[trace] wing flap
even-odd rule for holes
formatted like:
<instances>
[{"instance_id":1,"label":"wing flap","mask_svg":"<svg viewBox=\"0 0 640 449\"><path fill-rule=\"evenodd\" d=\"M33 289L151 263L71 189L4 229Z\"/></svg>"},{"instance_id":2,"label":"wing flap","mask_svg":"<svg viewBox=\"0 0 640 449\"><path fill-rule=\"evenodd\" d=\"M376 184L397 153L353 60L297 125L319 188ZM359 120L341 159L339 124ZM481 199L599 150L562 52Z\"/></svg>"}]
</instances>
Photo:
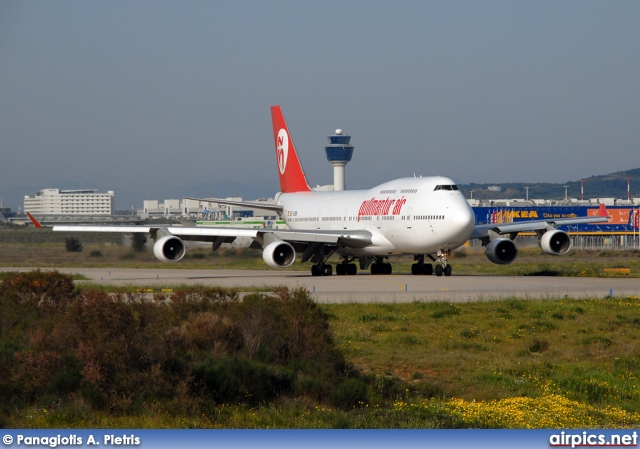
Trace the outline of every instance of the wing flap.
<instances>
[{"instance_id":1,"label":"wing flap","mask_svg":"<svg viewBox=\"0 0 640 449\"><path fill-rule=\"evenodd\" d=\"M56 225L52 227L53 231L66 232L94 232L117 233L147 233L151 231L151 229L157 229L157 227L145 226L93 226L89 225L85 226L73 225Z\"/></svg>"},{"instance_id":2,"label":"wing flap","mask_svg":"<svg viewBox=\"0 0 640 449\"><path fill-rule=\"evenodd\" d=\"M289 230L278 230L272 232L284 241L294 242L315 243L323 243L341 245L348 247L360 248L368 246L372 244L372 236L370 232L366 231L344 231L311 231Z\"/></svg>"}]
</instances>

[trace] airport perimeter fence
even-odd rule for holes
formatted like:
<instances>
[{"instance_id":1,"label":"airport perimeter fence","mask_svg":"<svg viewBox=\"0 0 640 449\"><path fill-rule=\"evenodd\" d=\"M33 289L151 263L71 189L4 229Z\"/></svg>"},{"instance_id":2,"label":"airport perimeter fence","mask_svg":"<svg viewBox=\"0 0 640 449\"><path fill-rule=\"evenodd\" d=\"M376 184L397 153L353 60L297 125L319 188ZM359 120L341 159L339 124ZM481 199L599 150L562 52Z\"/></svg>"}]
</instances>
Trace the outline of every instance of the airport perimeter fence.
<instances>
[{"instance_id":1,"label":"airport perimeter fence","mask_svg":"<svg viewBox=\"0 0 640 449\"><path fill-rule=\"evenodd\" d=\"M629 250L640 249L640 236L636 235L623 235L605 236L593 235L579 236L571 236L573 248L580 249L599 249L622 250Z\"/></svg>"}]
</instances>

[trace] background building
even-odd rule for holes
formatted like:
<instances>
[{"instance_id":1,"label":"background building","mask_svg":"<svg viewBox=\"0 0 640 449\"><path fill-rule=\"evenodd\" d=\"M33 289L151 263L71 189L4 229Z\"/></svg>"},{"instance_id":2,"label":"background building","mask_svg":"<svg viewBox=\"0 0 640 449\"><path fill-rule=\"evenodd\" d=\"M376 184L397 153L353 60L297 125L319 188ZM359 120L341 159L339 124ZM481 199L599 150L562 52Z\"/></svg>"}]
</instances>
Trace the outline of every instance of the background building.
<instances>
[{"instance_id":1,"label":"background building","mask_svg":"<svg viewBox=\"0 0 640 449\"><path fill-rule=\"evenodd\" d=\"M213 198L209 201L205 199L199 200L185 198L181 199L149 200L144 200L143 205L143 209L138 210L138 215L143 219L157 219L170 218L190 220L222 220L237 219L253 217L262 217L275 219L277 214L269 209L262 209L257 206L253 207L233 205L228 205L217 203ZM274 200L270 198L253 200L252 202L258 204L262 202L269 206L274 204ZM242 202L243 197L227 197L226 200Z\"/></svg>"},{"instance_id":2,"label":"background building","mask_svg":"<svg viewBox=\"0 0 640 449\"><path fill-rule=\"evenodd\" d=\"M24 213L29 212L34 215L43 216L99 216L112 215L115 193L114 191L109 191L102 193L97 191L97 189L77 190L44 189L31 196L24 196Z\"/></svg>"}]
</instances>

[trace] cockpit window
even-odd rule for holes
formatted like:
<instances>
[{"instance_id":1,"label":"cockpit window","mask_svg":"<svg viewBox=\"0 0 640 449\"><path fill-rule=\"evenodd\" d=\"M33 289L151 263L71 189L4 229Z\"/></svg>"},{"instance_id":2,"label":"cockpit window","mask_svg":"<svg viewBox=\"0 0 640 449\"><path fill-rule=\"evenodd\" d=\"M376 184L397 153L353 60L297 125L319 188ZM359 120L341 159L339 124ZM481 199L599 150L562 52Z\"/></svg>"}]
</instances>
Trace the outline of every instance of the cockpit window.
<instances>
[{"instance_id":1,"label":"cockpit window","mask_svg":"<svg viewBox=\"0 0 640 449\"><path fill-rule=\"evenodd\" d=\"M437 185L433 191L442 190L457 191L458 189L457 185Z\"/></svg>"}]
</instances>

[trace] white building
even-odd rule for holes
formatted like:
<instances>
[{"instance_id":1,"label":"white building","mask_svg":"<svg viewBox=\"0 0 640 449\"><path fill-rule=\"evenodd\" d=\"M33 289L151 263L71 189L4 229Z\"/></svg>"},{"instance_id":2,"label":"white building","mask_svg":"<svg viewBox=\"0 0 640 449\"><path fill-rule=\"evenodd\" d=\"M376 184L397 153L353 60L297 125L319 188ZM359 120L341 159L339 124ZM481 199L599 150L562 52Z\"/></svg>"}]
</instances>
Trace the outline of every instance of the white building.
<instances>
[{"instance_id":1,"label":"white building","mask_svg":"<svg viewBox=\"0 0 640 449\"><path fill-rule=\"evenodd\" d=\"M260 203L270 206L274 204L274 199L260 199L252 201L256 206L250 207L235 205L229 205L217 203L213 197L209 202L205 199L200 200L184 198L180 200L172 199L165 199L163 202L158 200L144 200L143 205L143 209L138 210L138 214L142 219L155 218L181 218L207 220L227 220L231 218L250 217L273 217L277 214L270 209L261 209L259 206ZM243 201L242 197L229 197L225 200L241 202Z\"/></svg>"},{"instance_id":2,"label":"white building","mask_svg":"<svg viewBox=\"0 0 640 449\"><path fill-rule=\"evenodd\" d=\"M44 216L73 215L113 215L115 191L109 191L101 193L96 189L78 190L44 189L31 196L24 196L24 212L29 212L34 215Z\"/></svg>"},{"instance_id":3,"label":"white building","mask_svg":"<svg viewBox=\"0 0 640 449\"><path fill-rule=\"evenodd\" d=\"M143 200L143 209L138 211L138 213L143 219L163 217L169 218L170 217L178 217L182 215L181 202L183 201L176 199L167 199L162 202L155 200Z\"/></svg>"}]
</instances>

